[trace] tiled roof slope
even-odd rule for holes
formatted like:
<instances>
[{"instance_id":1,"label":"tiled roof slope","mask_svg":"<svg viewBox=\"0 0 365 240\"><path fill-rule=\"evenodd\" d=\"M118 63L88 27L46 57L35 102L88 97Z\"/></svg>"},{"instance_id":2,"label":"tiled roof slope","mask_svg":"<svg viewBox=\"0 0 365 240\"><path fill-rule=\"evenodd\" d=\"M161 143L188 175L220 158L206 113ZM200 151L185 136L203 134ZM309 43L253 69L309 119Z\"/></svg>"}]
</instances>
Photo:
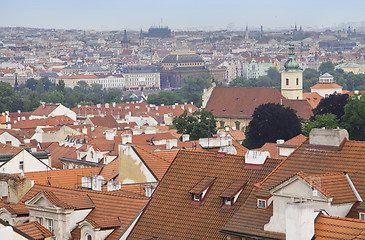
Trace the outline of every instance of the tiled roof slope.
<instances>
[{"instance_id":1,"label":"tiled roof slope","mask_svg":"<svg viewBox=\"0 0 365 240\"><path fill-rule=\"evenodd\" d=\"M117 128L121 127L119 125L113 116L109 115L108 116L100 117L102 116L97 116L90 118L90 120L94 125L95 126L101 126L111 128Z\"/></svg>"},{"instance_id":2,"label":"tiled roof slope","mask_svg":"<svg viewBox=\"0 0 365 240\"><path fill-rule=\"evenodd\" d=\"M73 188L81 186L81 178L85 176L89 176L94 175L99 173L102 168L99 167L95 168L84 168L68 169L64 169L48 171L43 171L29 172L25 173L25 178L32 180L37 184L48 185L52 186L67 187ZM16 174L19 175L21 174Z\"/></svg>"},{"instance_id":3,"label":"tiled roof slope","mask_svg":"<svg viewBox=\"0 0 365 240\"><path fill-rule=\"evenodd\" d=\"M323 97L321 96L316 92L313 92L309 93L303 93L303 99L307 100L309 104L310 104L313 109L316 108L319 103Z\"/></svg>"},{"instance_id":4,"label":"tiled roof slope","mask_svg":"<svg viewBox=\"0 0 365 240\"><path fill-rule=\"evenodd\" d=\"M58 142L54 142L46 146L45 146L43 150L47 150L50 152L51 156L51 167L61 169L63 168L63 164L59 159L63 157L72 158L76 159L77 157L76 148L74 147L59 146L59 144Z\"/></svg>"},{"instance_id":5,"label":"tiled roof slope","mask_svg":"<svg viewBox=\"0 0 365 240\"><path fill-rule=\"evenodd\" d=\"M302 134L300 134L286 141L282 144L280 145L285 146L296 146L296 147L301 145L306 139L307 141L307 137Z\"/></svg>"},{"instance_id":6,"label":"tiled roof slope","mask_svg":"<svg viewBox=\"0 0 365 240\"><path fill-rule=\"evenodd\" d=\"M283 102L282 102L285 107L289 107L292 109L296 111L296 115L300 118L307 119L308 121L313 114L312 111L312 108L309 102L305 100L294 100L284 99Z\"/></svg>"},{"instance_id":7,"label":"tiled roof slope","mask_svg":"<svg viewBox=\"0 0 365 240\"><path fill-rule=\"evenodd\" d=\"M260 187L255 189L251 194L246 202L228 222L223 229L224 232L231 232L231 233L252 235L271 238L275 237L281 239L286 237L282 234L278 234L264 231L264 225L269 222L270 218L273 214L271 205L264 211L257 209L256 196L268 197L271 189L297 173L301 171L306 175L322 175L330 172L330 174L347 172L350 178L357 172L365 172L365 142L345 140L343 144L339 147L333 147L314 145L310 145L308 140L307 140L287 158L272 172L261 182ZM357 181L354 184L361 197L365 199L365 187L362 187L365 177L364 173L362 178L358 177Z\"/></svg>"},{"instance_id":8,"label":"tiled roof slope","mask_svg":"<svg viewBox=\"0 0 365 240\"><path fill-rule=\"evenodd\" d=\"M52 192L53 195L64 204L71 206L76 209L89 208L94 207L94 208L85 219L87 221L96 228L106 229L107 228L113 228L121 232L129 225L132 220L147 202L148 198L129 192L125 192L119 191L118 194L114 194L103 192L87 190L54 187L35 184L22 199L21 201L24 202L30 199L40 192ZM120 227L120 221L123 227Z\"/></svg>"},{"instance_id":9,"label":"tiled roof slope","mask_svg":"<svg viewBox=\"0 0 365 240\"><path fill-rule=\"evenodd\" d=\"M335 83L317 83L317 84L309 88L314 89L326 89L337 88L341 88L342 90L342 86L339 85Z\"/></svg>"},{"instance_id":10,"label":"tiled roof slope","mask_svg":"<svg viewBox=\"0 0 365 240\"><path fill-rule=\"evenodd\" d=\"M260 105L267 103L273 103L280 104L280 99L284 100L285 98L274 88L266 88L244 87L216 87L213 91L207 104L205 110L212 112L215 117L223 117L246 118L250 118L256 108Z\"/></svg>"},{"instance_id":11,"label":"tiled roof slope","mask_svg":"<svg viewBox=\"0 0 365 240\"><path fill-rule=\"evenodd\" d=\"M17 229L28 235L34 239L37 240L42 240L49 237L53 236L52 232L51 232L46 228L36 221L31 221L33 222L29 222L21 224L14 226Z\"/></svg>"},{"instance_id":12,"label":"tiled roof slope","mask_svg":"<svg viewBox=\"0 0 365 240\"><path fill-rule=\"evenodd\" d=\"M254 183L262 180L279 162L280 160L268 159L262 170L243 169L244 161L244 157L235 155L225 155L225 157L217 157L216 152L202 152L180 151L172 164L152 196L149 204L142 214L128 238L129 239L151 239L156 236L159 239L224 239L225 235L219 232L225 223L246 199L248 195L251 191ZM234 181L239 181L243 185L247 182L236 202L231 209L222 209L222 199L220 196ZM215 178L214 182L210 187L203 200L201 205L192 205L192 195L188 192L205 177Z\"/></svg>"},{"instance_id":13,"label":"tiled roof slope","mask_svg":"<svg viewBox=\"0 0 365 240\"><path fill-rule=\"evenodd\" d=\"M12 124L12 128L17 129L24 129L35 128L38 126L54 126L71 125L75 122L70 118L66 116L53 116L55 117L50 117L43 119L22 120Z\"/></svg>"},{"instance_id":14,"label":"tiled roof slope","mask_svg":"<svg viewBox=\"0 0 365 240\"><path fill-rule=\"evenodd\" d=\"M329 216L321 214L315 222L315 239L318 240L337 239L346 240L361 239L365 239L365 221L363 220L352 219L348 218L344 218Z\"/></svg>"},{"instance_id":15,"label":"tiled roof slope","mask_svg":"<svg viewBox=\"0 0 365 240\"><path fill-rule=\"evenodd\" d=\"M47 116L56 109L59 105L55 104L45 104L43 105L44 104L40 105L37 109L33 111L31 115L38 116Z\"/></svg>"}]
</instances>

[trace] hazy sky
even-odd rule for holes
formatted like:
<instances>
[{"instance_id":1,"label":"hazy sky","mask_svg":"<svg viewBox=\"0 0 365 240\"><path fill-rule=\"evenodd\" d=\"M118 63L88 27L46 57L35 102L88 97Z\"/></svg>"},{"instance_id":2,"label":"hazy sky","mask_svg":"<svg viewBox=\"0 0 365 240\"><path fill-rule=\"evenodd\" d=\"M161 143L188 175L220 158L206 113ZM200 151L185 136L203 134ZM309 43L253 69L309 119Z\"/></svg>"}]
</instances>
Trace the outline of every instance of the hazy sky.
<instances>
[{"instance_id":1,"label":"hazy sky","mask_svg":"<svg viewBox=\"0 0 365 240\"><path fill-rule=\"evenodd\" d=\"M307 29L311 27L332 27L342 23L365 22L365 0L302 0L253 0L249 1L245 0L182 0L178 1L174 0L76 0L0 0L0 27L14 26L71 29L120 30L125 29L130 30L138 30L142 28L146 30L152 25L159 26L163 18L163 25L167 25L173 30L187 29L189 30L203 28L207 30L212 29L244 29L247 23L250 29L257 28L261 25L266 29L287 29L296 24L301 25Z\"/></svg>"}]
</instances>

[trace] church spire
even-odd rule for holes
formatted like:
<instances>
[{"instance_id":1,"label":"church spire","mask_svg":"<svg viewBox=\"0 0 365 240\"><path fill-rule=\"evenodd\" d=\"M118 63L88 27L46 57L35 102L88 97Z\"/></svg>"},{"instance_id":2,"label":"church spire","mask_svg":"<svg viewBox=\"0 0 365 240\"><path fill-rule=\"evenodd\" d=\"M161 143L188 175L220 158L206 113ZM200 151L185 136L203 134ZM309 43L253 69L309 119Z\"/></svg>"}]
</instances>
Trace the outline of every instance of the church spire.
<instances>
[{"instance_id":1,"label":"church spire","mask_svg":"<svg viewBox=\"0 0 365 240\"><path fill-rule=\"evenodd\" d=\"M299 65L295 58L295 50L294 43L291 41L290 40L289 47L289 57L284 66L285 67L285 71L290 72L295 72L299 70Z\"/></svg>"}]
</instances>

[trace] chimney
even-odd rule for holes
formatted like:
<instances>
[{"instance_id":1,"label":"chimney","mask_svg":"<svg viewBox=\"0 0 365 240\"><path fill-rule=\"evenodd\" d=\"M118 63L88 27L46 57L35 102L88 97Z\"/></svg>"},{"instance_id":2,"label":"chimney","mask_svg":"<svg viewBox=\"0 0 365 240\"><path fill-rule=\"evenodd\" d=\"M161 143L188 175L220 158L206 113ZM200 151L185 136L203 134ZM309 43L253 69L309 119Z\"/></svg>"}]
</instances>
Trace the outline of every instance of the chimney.
<instances>
[{"instance_id":1,"label":"chimney","mask_svg":"<svg viewBox=\"0 0 365 240\"><path fill-rule=\"evenodd\" d=\"M182 137L182 141L184 142L188 142L190 138L190 135L188 134L183 134Z\"/></svg>"},{"instance_id":2,"label":"chimney","mask_svg":"<svg viewBox=\"0 0 365 240\"><path fill-rule=\"evenodd\" d=\"M309 135L309 143L315 145L330 146L334 146L339 147L342 142L345 138L349 140L349 135L346 129L327 129L323 128L321 129L316 128L312 129Z\"/></svg>"},{"instance_id":3,"label":"chimney","mask_svg":"<svg viewBox=\"0 0 365 240\"><path fill-rule=\"evenodd\" d=\"M97 104L97 108L101 108L101 104Z\"/></svg>"},{"instance_id":4,"label":"chimney","mask_svg":"<svg viewBox=\"0 0 365 240\"><path fill-rule=\"evenodd\" d=\"M295 202L293 203L287 203L285 212L286 236L286 240L304 240L313 239L314 233L314 216L315 218L313 204L312 202Z\"/></svg>"},{"instance_id":5,"label":"chimney","mask_svg":"<svg viewBox=\"0 0 365 240\"><path fill-rule=\"evenodd\" d=\"M85 125L82 129L82 133L85 134L87 134L87 129Z\"/></svg>"},{"instance_id":6,"label":"chimney","mask_svg":"<svg viewBox=\"0 0 365 240\"><path fill-rule=\"evenodd\" d=\"M115 133L113 129L107 129L105 132L106 141L107 140L113 141L114 139Z\"/></svg>"},{"instance_id":7,"label":"chimney","mask_svg":"<svg viewBox=\"0 0 365 240\"><path fill-rule=\"evenodd\" d=\"M258 151L250 150L246 152L245 157L245 162L244 169L261 169L267 158L270 158L270 153L267 151Z\"/></svg>"},{"instance_id":8,"label":"chimney","mask_svg":"<svg viewBox=\"0 0 365 240\"><path fill-rule=\"evenodd\" d=\"M152 193L153 193L157 186L151 183L151 184L148 185L144 187L145 192L145 196L147 197L151 197Z\"/></svg>"},{"instance_id":9,"label":"chimney","mask_svg":"<svg viewBox=\"0 0 365 240\"><path fill-rule=\"evenodd\" d=\"M116 103L114 101L112 104L113 108L115 108L116 107Z\"/></svg>"},{"instance_id":10,"label":"chimney","mask_svg":"<svg viewBox=\"0 0 365 240\"><path fill-rule=\"evenodd\" d=\"M105 103L105 108L109 108L109 103Z\"/></svg>"},{"instance_id":11,"label":"chimney","mask_svg":"<svg viewBox=\"0 0 365 240\"><path fill-rule=\"evenodd\" d=\"M166 149L172 149L173 147L177 147L177 139L166 139Z\"/></svg>"},{"instance_id":12,"label":"chimney","mask_svg":"<svg viewBox=\"0 0 365 240\"><path fill-rule=\"evenodd\" d=\"M132 134L129 134L126 133L122 134L122 144L132 143Z\"/></svg>"},{"instance_id":13,"label":"chimney","mask_svg":"<svg viewBox=\"0 0 365 240\"><path fill-rule=\"evenodd\" d=\"M188 110L191 114L192 112L192 107L189 107Z\"/></svg>"},{"instance_id":14,"label":"chimney","mask_svg":"<svg viewBox=\"0 0 365 240\"><path fill-rule=\"evenodd\" d=\"M277 142L277 145L283 144L285 141L284 139L277 139L276 144Z\"/></svg>"}]
</instances>

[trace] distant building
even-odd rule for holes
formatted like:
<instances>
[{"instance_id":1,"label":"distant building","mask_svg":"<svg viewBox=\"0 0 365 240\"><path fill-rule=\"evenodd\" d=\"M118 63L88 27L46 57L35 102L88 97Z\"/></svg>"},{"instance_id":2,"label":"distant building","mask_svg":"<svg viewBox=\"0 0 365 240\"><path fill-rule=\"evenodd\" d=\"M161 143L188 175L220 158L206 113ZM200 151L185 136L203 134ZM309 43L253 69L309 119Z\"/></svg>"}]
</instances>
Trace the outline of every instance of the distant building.
<instances>
[{"instance_id":1,"label":"distant building","mask_svg":"<svg viewBox=\"0 0 365 240\"><path fill-rule=\"evenodd\" d=\"M208 74L209 72L205 66L204 61L199 55L192 52L172 52L163 59L161 63L162 68L160 69L161 75L161 88L171 88L176 89L180 88L182 83L182 79L187 76L195 76L203 74Z\"/></svg>"},{"instance_id":2,"label":"distant building","mask_svg":"<svg viewBox=\"0 0 365 240\"><path fill-rule=\"evenodd\" d=\"M148 31L147 37L160 38L166 38L171 37L171 30L167 27L150 27Z\"/></svg>"},{"instance_id":3,"label":"distant building","mask_svg":"<svg viewBox=\"0 0 365 240\"><path fill-rule=\"evenodd\" d=\"M129 49L130 47L130 40L128 39L126 30L124 30L124 32L123 39L121 41L122 49Z\"/></svg>"},{"instance_id":4,"label":"distant building","mask_svg":"<svg viewBox=\"0 0 365 240\"><path fill-rule=\"evenodd\" d=\"M327 97L332 94L341 94L342 92L342 86L339 85L335 83L334 78L333 76L327 73L326 73L319 77L319 82L315 85L311 87L311 92L315 92L319 94L322 97Z\"/></svg>"},{"instance_id":5,"label":"distant building","mask_svg":"<svg viewBox=\"0 0 365 240\"><path fill-rule=\"evenodd\" d=\"M97 82L101 85L103 89L118 88L123 88L125 84L125 79L123 75L121 74L96 74L97 78L98 76L99 82Z\"/></svg>"},{"instance_id":6,"label":"distant building","mask_svg":"<svg viewBox=\"0 0 365 240\"><path fill-rule=\"evenodd\" d=\"M144 66L140 65L138 66L130 66L123 69L122 68L122 73L124 77L125 81L125 88L128 90L139 90L156 88L159 89L160 87L160 72L159 72L157 67L155 66L150 65Z\"/></svg>"}]
</instances>

